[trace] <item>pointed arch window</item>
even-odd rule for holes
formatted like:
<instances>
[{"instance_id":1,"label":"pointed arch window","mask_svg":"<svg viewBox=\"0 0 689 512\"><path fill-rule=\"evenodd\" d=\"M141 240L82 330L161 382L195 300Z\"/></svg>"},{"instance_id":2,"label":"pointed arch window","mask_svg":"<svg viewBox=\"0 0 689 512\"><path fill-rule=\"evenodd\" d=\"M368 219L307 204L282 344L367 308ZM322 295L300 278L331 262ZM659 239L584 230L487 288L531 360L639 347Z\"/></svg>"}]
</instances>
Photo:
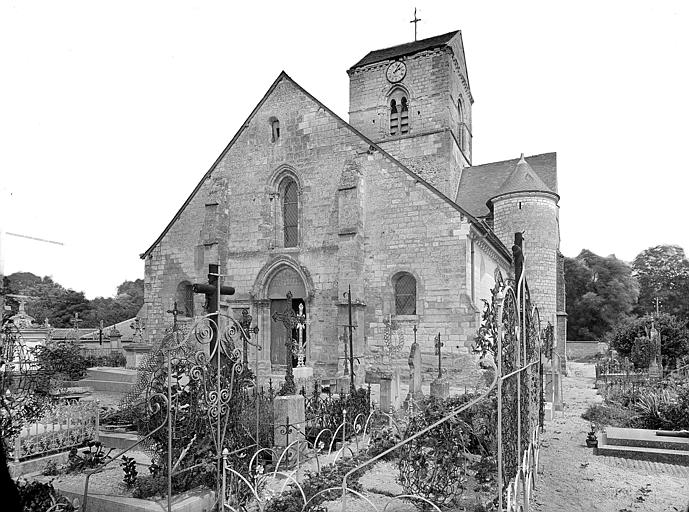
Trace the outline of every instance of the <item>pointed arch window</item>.
<instances>
[{"instance_id":1,"label":"pointed arch window","mask_svg":"<svg viewBox=\"0 0 689 512\"><path fill-rule=\"evenodd\" d=\"M406 93L401 89L396 89L389 95L389 119L390 135L405 134L409 132L409 103Z\"/></svg>"},{"instance_id":2,"label":"pointed arch window","mask_svg":"<svg viewBox=\"0 0 689 512\"><path fill-rule=\"evenodd\" d=\"M416 315L416 280L413 275L405 272L397 275L394 280L395 310L397 315Z\"/></svg>"},{"instance_id":3,"label":"pointed arch window","mask_svg":"<svg viewBox=\"0 0 689 512\"><path fill-rule=\"evenodd\" d=\"M296 182L290 178L284 180L283 203L283 220L284 242L284 247L296 247L298 244L298 230L299 216L298 193L298 188Z\"/></svg>"}]
</instances>

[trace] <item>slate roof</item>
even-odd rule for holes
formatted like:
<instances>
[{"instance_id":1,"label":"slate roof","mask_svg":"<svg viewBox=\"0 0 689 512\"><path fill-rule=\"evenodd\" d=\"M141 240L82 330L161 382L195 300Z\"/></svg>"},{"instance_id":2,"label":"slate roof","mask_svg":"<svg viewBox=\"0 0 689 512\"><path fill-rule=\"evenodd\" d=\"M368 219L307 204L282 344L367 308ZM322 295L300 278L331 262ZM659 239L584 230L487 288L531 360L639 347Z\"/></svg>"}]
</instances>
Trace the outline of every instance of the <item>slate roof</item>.
<instances>
[{"instance_id":1,"label":"slate roof","mask_svg":"<svg viewBox=\"0 0 689 512\"><path fill-rule=\"evenodd\" d=\"M526 186L522 181L526 168L517 169L520 158L467 167L463 170L456 199L456 203L476 217L486 217L490 212L487 205L487 201L500 194L506 193L507 188ZM556 152L525 157L529 169L534 172L544 190L558 194L557 179ZM514 178L511 183L507 183L510 177ZM527 190L537 190L533 186Z\"/></svg>"},{"instance_id":2,"label":"slate roof","mask_svg":"<svg viewBox=\"0 0 689 512\"><path fill-rule=\"evenodd\" d=\"M371 51L349 69L352 69L387 60L392 59L430 49L446 45L459 31L448 32L449 33L395 46L389 48Z\"/></svg>"}]
</instances>

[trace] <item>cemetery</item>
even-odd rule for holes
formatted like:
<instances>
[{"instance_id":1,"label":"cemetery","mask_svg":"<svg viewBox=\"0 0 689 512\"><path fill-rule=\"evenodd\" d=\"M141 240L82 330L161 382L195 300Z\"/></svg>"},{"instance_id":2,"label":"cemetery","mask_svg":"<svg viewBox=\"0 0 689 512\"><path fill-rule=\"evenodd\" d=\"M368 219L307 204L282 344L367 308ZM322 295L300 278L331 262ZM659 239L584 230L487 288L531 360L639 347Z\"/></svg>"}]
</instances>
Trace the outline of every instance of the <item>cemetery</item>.
<instances>
[{"instance_id":1,"label":"cemetery","mask_svg":"<svg viewBox=\"0 0 689 512\"><path fill-rule=\"evenodd\" d=\"M357 388L352 357L341 379L317 380L300 365L302 315L289 308L272 319L288 332L288 355L296 354L297 366L287 365L282 382L258 374L246 355L258 332L246 310L238 320L213 309L190 325L178 322L176 304L170 311L171 323L162 339L147 346L139 341L137 358L126 357L126 367L87 367L77 340L45 340L38 349L25 346L20 328L10 321L3 326L4 386L12 415L3 418L3 437L11 471L25 489L37 485L58 510L259 510L264 511L335 510L515 510L529 502L537 475L540 433L544 419L544 363L550 356L552 330L541 325L537 307L531 303L525 278L517 284L498 275L491 302L487 304L475 346L483 376L475 389L461 389L443 370L443 341L436 337L437 376L429 388L423 385L421 357L416 340L411 344L408 360L409 379L400 379L400 367L368 376L366 385ZM218 297L223 285L216 281L214 290L203 290Z\"/></svg>"}]
</instances>

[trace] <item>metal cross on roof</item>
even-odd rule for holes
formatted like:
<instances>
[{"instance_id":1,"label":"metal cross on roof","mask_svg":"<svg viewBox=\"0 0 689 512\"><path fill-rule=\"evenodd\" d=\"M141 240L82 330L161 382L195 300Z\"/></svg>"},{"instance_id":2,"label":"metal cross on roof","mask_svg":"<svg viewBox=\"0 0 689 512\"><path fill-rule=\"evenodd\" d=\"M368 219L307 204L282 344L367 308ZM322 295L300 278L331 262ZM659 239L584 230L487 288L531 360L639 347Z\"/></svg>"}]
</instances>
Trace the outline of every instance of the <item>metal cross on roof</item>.
<instances>
[{"instance_id":1,"label":"metal cross on roof","mask_svg":"<svg viewBox=\"0 0 689 512\"><path fill-rule=\"evenodd\" d=\"M417 41L417 24L422 20L417 18L417 10L415 7L414 12L414 19L409 22L414 24L414 41Z\"/></svg>"}]
</instances>

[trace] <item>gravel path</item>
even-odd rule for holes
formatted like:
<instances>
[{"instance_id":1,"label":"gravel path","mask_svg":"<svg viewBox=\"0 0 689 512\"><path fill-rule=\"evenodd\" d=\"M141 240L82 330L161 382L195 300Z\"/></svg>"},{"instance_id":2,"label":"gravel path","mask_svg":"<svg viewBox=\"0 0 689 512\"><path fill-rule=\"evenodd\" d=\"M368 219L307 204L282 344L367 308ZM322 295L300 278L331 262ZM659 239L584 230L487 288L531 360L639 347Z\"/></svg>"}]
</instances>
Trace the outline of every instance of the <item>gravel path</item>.
<instances>
[{"instance_id":1,"label":"gravel path","mask_svg":"<svg viewBox=\"0 0 689 512\"><path fill-rule=\"evenodd\" d=\"M689 501L689 468L682 466L593 455L593 451L584 445L589 423L580 417L588 405L602 400L593 387L595 374L593 364L570 363L570 375L563 380L565 412L556 412L554 420L547 422L540 455L540 473L536 486L533 510L540 512L669 512L684 511Z\"/></svg>"}]
</instances>

